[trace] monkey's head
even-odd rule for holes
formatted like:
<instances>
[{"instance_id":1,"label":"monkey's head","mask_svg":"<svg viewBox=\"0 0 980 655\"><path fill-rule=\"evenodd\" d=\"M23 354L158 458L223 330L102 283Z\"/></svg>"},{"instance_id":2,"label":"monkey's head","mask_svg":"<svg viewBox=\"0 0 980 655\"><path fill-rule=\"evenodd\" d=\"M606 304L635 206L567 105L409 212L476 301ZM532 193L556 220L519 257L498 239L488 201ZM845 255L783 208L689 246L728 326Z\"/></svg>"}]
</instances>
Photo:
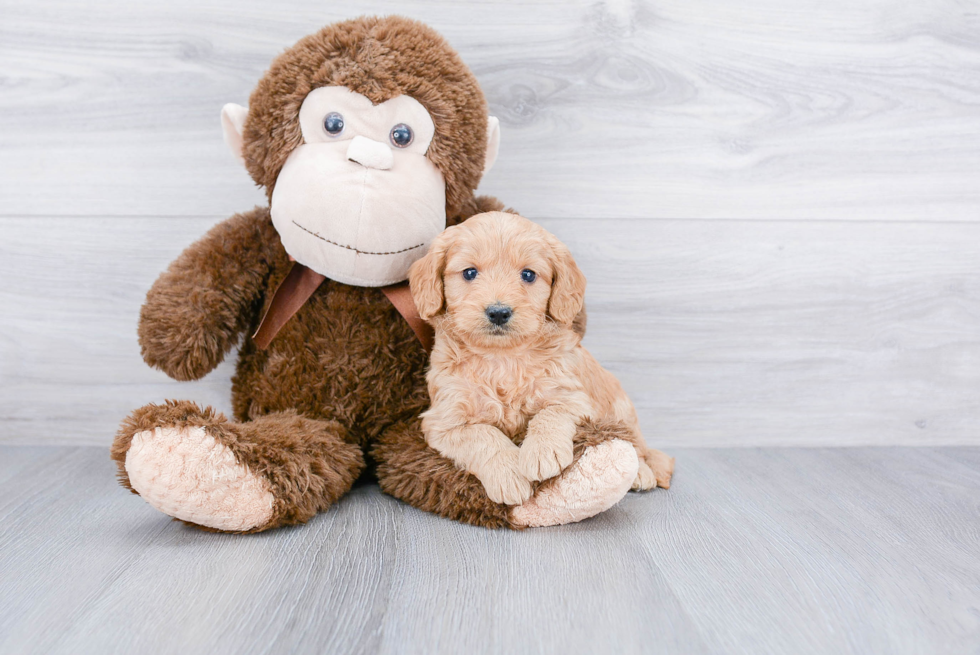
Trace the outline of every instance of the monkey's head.
<instances>
[{"instance_id":1,"label":"monkey's head","mask_svg":"<svg viewBox=\"0 0 980 655\"><path fill-rule=\"evenodd\" d=\"M302 264L336 281L361 286L381 286L405 280L411 264L424 255L430 243L458 213L496 157L499 140L498 120L488 116L486 102L473 74L441 36L422 23L401 17L364 17L330 25L303 39L277 58L251 95L248 109L231 103L222 109L222 125L227 143L244 164L255 183L267 189L272 219L287 252Z\"/></svg>"}]
</instances>

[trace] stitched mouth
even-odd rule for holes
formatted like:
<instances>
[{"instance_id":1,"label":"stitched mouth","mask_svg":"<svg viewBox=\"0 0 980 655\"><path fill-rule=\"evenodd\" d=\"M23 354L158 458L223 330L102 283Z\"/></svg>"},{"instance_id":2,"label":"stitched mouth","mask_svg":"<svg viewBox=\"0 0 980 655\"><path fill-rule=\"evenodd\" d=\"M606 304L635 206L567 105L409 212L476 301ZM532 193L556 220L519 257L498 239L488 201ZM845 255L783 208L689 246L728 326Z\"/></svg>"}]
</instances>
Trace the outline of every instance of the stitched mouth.
<instances>
[{"instance_id":1,"label":"stitched mouth","mask_svg":"<svg viewBox=\"0 0 980 655\"><path fill-rule=\"evenodd\" d=\"M358 254L371 255L391 255L398 254L422 247L424 243L419 244L399 250L387 252L376 252L360 250L349 245L341 244L326 238L319 234L301 225L295 221L292 221L293 224L309 234L325 242L337 247L353 251Z\"/></svg>"}]
</instances>

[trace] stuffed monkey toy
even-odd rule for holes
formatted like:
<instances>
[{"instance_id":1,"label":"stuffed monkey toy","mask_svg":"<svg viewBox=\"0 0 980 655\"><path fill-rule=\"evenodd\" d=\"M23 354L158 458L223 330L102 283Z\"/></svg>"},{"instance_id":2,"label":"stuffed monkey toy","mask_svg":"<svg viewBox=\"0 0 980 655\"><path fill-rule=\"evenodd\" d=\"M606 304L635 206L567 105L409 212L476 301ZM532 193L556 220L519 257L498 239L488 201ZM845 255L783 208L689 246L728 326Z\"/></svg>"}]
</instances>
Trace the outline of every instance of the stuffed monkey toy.
<instances>
[{"instance_id":1,"label":"stuffed monkey toy","mask_svg":"<svg viewBox=\"0 0 980 655\"><path fill-rule=\"evenodd\" d=\"M265 188L270 205L234 215L187 248L154 283L141 310L138 334L144 360L176 380L195 380L213 370L237 343L239 351L232 391L235 421L188 400L145 405L125 419L111 448L121 483L161 512L206 530L246 533L305 522L338 501L369 468L384 492L423 510L479 526L519 528L577 521L606 510L624 496L637 472L637 460L624 425L587 422L577 429L574 461L560 476L536 485L535 495L518 507L490 501L480 482L426 445L417 418L427 408L425 326L418 323L405 282L409 268L443 229L478 213L504 208L495 198L473 195L479 181L496 157L500 132L474 76L442 37L420 22L398 17L367 17L331 24L279 55L251 95L248 108L226 104L221 115L225 139L257 185Z\"/></svg>"}]
</instances>

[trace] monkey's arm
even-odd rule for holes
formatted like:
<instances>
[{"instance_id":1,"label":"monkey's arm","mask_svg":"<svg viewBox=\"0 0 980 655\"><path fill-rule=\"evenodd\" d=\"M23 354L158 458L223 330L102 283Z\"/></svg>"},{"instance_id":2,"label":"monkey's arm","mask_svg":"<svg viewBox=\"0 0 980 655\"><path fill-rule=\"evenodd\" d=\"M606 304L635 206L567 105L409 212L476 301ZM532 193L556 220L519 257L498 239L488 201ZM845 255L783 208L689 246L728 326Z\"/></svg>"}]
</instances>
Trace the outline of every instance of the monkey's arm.
<instances>
[{"instance_id":1,"label":"monkey's arm","mask_svg":"<svg viewBox=\"0 0 980 655\"><path fill-rule=\"evenodd\" d=\"M175 380L190 380L201 378L216 367L250 324L259 310L270 272L277 257L284 257L279 238L272 225L268 208L258 207L251 211L236 215L212 228L204 237L187 248L154 283L141 310L138 333L143 358L149 365L160 369Z\"/></svg>"}]
</instances>

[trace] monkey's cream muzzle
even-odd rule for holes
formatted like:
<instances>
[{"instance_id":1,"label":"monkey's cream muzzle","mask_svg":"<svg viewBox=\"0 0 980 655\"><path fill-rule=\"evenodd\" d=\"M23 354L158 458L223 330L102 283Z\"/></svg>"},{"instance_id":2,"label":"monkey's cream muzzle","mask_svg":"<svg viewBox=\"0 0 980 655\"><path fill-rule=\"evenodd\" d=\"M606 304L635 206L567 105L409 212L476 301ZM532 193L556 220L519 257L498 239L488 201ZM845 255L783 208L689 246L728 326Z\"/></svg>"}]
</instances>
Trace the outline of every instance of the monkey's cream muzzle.
<instances>
[{"instance_id":1,"label":"monkey's cream muzzle","mask_svg":"<svg viewBox=\"0 0 980 655\"><path fill-rule=\"evenodd\" d=\"M271 201L271 216L286 251L298 262L328 278L358 286L383 286L407 280L409 266L424 255L433 239L445 229L445 180L441 171L425 156L435 132L434 120L418 101L403 94L376 105L367 98L344 87L328 86L312 90L300 106L299 119L303 142L291 152L277 178ZM249 110L230 103L222 109L222 125L227 143L238 158L243 159L243 128ZM484 173L492 166L499 144L498 121L490 116Z\"/></svg>"},{"instance_id":2,"label":"monkey's cream muzzle","mask_svg":"<svg viewBox=\"0 0 980 655\"><path fill-rule=\"evenodd\" d=\"M406 280L411 263L423 255L431 242L446 226L446 183L440 171L425 155L436 129L427 110L414 99L403 95L376 105L366 98L343 87L322 87L307 94L298 114L304 142L292 152L280 171L272 195L272 220L287 252L298 262L336 281L361 286L382 286ZM410 128L412 139L400 147L391 133L396 126Z\"/></svg>"},{"instance_id":3,"label":"monkey's cream muzzle","mask_svg":"<svg viewBox=\"0 0 980 655\"><path fill-rule=\"evenodd\" d=\"M424 255L430 243L445 227L445 185L440 171L423 155L388 150L389 168L381 168L383 156L379 148L355 150L355 142L304 144L292 152L278 177L271 204L272 219L287 252L299 262L331 279L359 286L383 286L405 280L412 263ZM349 158L351 153L369 162L369 166Z\"/></svg>"},{"instance_id":4,"label":"monkey's cream muzzle","mask_svg":"<svg viewBox=\"0 0 980 655\"><path fill-rule=\"evenodd\" d=\"M305 142L291 153L277 178L271 204L271 217L287 252L300 263L331 279L359 286L382 286L406 280L410 264L424 255L431 241L445 228L445 182L440 170L424 156L435 130L432 120L425 108L409 96L399 96L379 105L342 87L323 87L310 92L300 110L300 124ZM411 128L412 140L403 147L397 146L390 132L399 125ZM343 128L335 134L328 133L325 126L327 116L341 117Z\"/></svg>"}]
</instances>

